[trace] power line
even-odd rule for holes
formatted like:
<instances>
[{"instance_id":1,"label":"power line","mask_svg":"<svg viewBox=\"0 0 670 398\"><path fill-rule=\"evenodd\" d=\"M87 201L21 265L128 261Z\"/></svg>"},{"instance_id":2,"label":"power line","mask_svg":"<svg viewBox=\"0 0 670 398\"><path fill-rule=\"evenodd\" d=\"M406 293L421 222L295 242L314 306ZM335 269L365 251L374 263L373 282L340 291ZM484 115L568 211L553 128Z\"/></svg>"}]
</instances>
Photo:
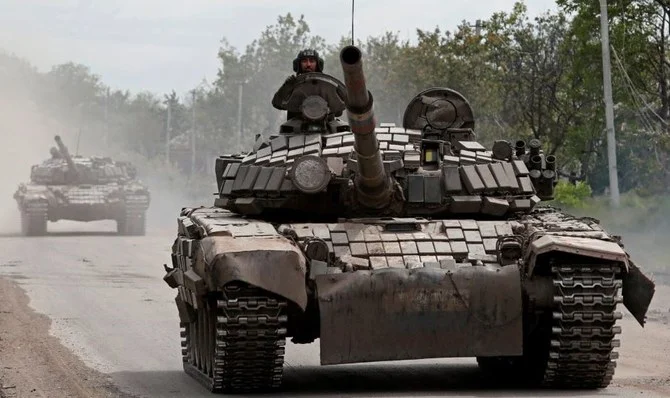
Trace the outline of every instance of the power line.
<instances>
[{"instance_id":1,"label":"power line","mask_svg":"<svg viewBox=\"0 0 670 398\"><path fill-rule=\"evenodd\" d=\"M624 85L629 92L635 108L635 112L639 118L643 128L647 131L647 135L658 136L661 134L656 129L654 121L650 119L646 112L641 111L643 108L648 107L641 94L637 91L624 66L620 59L615 52L616 65L622 73L624 77ZM615 51L617 50L613 49L611 50Z\"/></svg>"},{"instance_id":2,"label":"power line","mask_svg":"<svg viewBox=\"0 0 670 398\"><path fill-rule=\"evenodd\" d=\"M613 53L617 62L617 65L620 69L625 77L625 81L629 87L644 105L653 115L657 117L660 122L667 126L668 122L664 120L661 116L656 113L650 105L646 102L644 98L635 87L632 81L618 55L616 49L612 48Z\"/></svg>"}]
</instances>

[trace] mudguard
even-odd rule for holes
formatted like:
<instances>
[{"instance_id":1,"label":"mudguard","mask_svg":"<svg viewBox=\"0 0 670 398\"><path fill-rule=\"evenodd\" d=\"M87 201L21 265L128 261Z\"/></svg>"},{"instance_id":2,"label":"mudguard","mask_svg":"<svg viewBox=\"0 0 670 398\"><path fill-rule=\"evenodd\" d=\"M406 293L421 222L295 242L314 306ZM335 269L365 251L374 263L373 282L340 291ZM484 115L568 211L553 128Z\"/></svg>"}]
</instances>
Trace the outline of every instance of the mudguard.
<instances>
[{"instance_id":1,"label":"mudguard","mask_svg":"<svg viewBox=\"0 0 670 398\"><path fill-rule=\"evenodd\" d=\"M538 257L551 252L559 252L572 254L615 262L620 262L624 265L626 272L628 269L628 257L625 251L615 242L585 237L564 236L556 235L544 235L531 243L526 254L526 260L529 275L535 274L535 270Z\"/></svg>"},{"instance_id":2,"label":"mudguard","mask_svg":"<svg viewBox=\"0 0 670 398\"><path fill-rule=\"evenodd\" d=\"M531 243L526 256L529 276L536 272L538 257L554 252L568 253L593 258L616 262L620 262L624 267L625 271L622 276L623 284L623 297L625 306L642 326L644 326L645 316L649 306L655 290L655 284L641 272L639 268L631 262L626 252L615 242L583 237L548 235L544 235Z\"/></svg>"},{"instance_id":3,"label":"mudguard","mask_svg":"<svg viewBox=\"0 0 670 398\"><path fill-rule=\"evenodd\" d=\"M645 326L646 314L655 291L655 283L642 273L640 269L631 261L629 271L623 278L623 284L622 288L623 292L624 304L641 326Z\"/></svg>"},{"instance_id":4,"label":"mudguard","mask_svg":"<svg viewBox=\"0 0 670 398\"><path fill-rule=\"evenodd\" d=\"M320 315L321 364L331 364L440 357L489 356L522 355L522 297L519 268L515 266L502 267L488 264L483 266L462 265L454 269L426 268L405 269L397 268L322 275L316 277Z\"/></svg>"},{"instance_id":5,"label":"mudguard","mask_svg":"<svg viewBox=\"0 0 670 398\"><path fill-rule=\"evenodd\" d=\"M199 244L195 254L196 260L194 266L198 274L203 276L210 289L217 289L232 281L241 281L261 288L281 296L295 303L304 311L307 304L307 294L305 285L306 265L304 257L298 248L290 241L282 236L240 237L214 235L203 238Z\"/></svg>"}]
</instances>

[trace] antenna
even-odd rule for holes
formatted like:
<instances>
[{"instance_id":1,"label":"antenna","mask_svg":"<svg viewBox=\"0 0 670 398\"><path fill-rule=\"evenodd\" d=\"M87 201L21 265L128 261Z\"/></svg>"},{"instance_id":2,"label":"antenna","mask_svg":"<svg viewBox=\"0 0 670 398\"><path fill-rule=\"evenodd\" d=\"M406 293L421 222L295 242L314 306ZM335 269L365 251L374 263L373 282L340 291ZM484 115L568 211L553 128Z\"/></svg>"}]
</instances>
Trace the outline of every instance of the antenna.
<instances>
[{"instance_id":1,"label":"antenna","mask_svg":"<svg viewBox=\"0 0 670 398\"><path fill-rule=\"evenodd\" d=\"M76 145L75 156L78 156L78 151L79 147L80 137L82 132L81 128L79 128Z\"/></svg>"},{"instance_id":2,"label":"antenna","mask_svg":"<svg viewBox=\"0 0 670 398\"><path fill-rule=\"evenodd\" d=\"M352 7L351 12L352 22L351 20L352 26L351 45L355 45L354 40L354 10L355 0L352 0Z\"/></svg>"}]
</instances>

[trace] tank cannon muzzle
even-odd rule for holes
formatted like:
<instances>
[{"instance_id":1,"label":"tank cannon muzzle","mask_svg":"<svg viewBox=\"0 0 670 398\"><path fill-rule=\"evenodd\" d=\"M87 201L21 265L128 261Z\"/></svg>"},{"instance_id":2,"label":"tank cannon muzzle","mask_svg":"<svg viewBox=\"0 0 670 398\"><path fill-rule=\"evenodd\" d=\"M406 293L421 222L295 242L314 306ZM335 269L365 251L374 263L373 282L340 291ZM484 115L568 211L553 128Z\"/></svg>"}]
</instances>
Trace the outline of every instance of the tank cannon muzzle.
<instances>
[{"instance_id":1,"label":"tank cannon muzzle","mask_svg":"<svg viewBox=\"0 0 670 398\"><path fill-rule=\"evenodd\" d=\"M355 142L354 147L357 157L358 171L355 181L357 200L363 205L370 208L383 208L389 204L391 197L391 184L385 171L378 142L375 133L376 122L373 110L373 96L367 89L363 71L362 52L355 46L345 46L340 53L340 59L342 67L347 95L346 105L350 127L354 135Z\"/></svg>"}]
</instances>

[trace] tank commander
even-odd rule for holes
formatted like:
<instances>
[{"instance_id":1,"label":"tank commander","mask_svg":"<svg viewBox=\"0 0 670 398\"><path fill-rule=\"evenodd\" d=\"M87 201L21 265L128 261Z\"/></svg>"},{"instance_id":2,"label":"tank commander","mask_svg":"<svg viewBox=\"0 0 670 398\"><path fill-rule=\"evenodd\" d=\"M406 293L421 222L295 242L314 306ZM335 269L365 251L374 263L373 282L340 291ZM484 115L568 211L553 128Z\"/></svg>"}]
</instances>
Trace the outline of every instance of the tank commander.
<instances>
[{"instance_id":1,"label":"tank commander","mask_svg":"<svg viewBox=\"0 0 670 398\"><path fill-rule=\"evenodd\" d=\"M315 49L305 49L300 51L293 61L293 71L297 73L288 77L283 84L275 94L272 100L272 105L277 109L282 110L286 110L286 103L289 99L295 86L298 75L311 72L323 72L324 62ZM288 111L287 119L291 119L293 117L298 115Z\"/></svg>"},{"instance_id":2,"label":"tank commander","mask_svg":"<svg viewBox=\"0 0 670 398\"><path fill-rule=\"evenodd\" d=\"M56 147L51 147L50 149L51 159L59 159L61 158L61 154L60 153Z\"/></svg>"}]
</instances>

